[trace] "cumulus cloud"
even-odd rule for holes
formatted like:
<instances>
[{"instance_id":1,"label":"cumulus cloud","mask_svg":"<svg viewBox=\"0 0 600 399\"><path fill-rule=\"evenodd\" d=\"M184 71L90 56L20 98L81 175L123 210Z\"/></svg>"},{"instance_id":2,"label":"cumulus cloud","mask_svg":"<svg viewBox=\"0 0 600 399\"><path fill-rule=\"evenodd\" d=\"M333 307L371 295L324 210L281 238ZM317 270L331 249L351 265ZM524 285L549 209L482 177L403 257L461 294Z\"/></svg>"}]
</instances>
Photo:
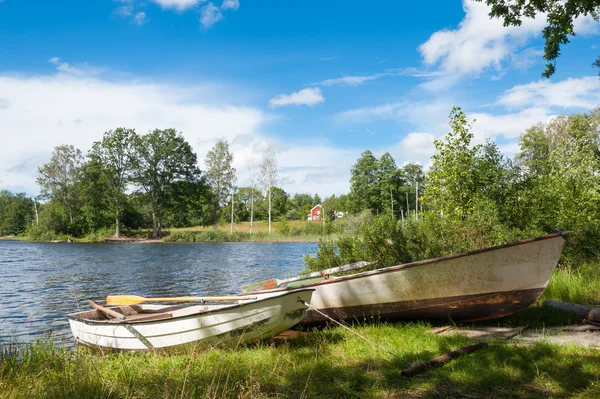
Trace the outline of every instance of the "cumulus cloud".
<instances>
[{"instance_id":1,"label":"cumulus cloud","mask_svg":"<svg viewBox=\"0 0 600 399\"><path fill-rule=\"evenodd\" d=\"M212 27L212 26L223 18L223 16L220 9L211 2L210 1L207 5L202 8L201 13L200 22L205 29Z\"/></svg>"},{"instance_id":2,"label":"cumulus cloud","mask_svg":"<svg viewBox=\"0 0 600 399\"><path fill-rule=\"evenodd\" d=\"M140 12L136 13L133 19L134 23L140 26L144 24L146 24L145 23L147 19L145 12Z\"/></svg>"},{"instance_id":3,"label":"cumulus cloud","mask_svg":"<svg viewBox=\"0 0 600 399\"><path fill-rule=\"evenodd\" d=\"M61 62L59 57L53 57L48 60L48 61L53 64L57 66L57 70L64 73L76 75L80 75L84 73L79 69L65 62Z\"/></svg>"},{"instance_id":4,"label":"cumulus cloud","mask_svg":"<svg viewBox=\"0 0 600 399\"><path fill-rule=\"evenodd\" d=\"M221 6L221 9L226 10L231 10L236 11L239 7L239 0L224 0Z\"/></svg>"},{"instance_id":5,"label":"cumulus cloud","mask_svg":"<svg viewBox=\"0 0 600 399\"><path fill-rule=\"evenodd\" d=\"M459 25L458 29L452 30L442 30L434 33L419 49L425 64L430 65L438 64L443 71L465 74L470 73L478 74L490 65L499 69L503 60L513 53L514 49L525 44L529 38L540 33L546 22L544 16L539 16L535 19L524 19L522 25L518 27L504 27L502 21L498 19L492 19L488 16L489 7L484 3L465 0L462 5L466 15Z\"/></svg>"},{"instance_id":6,"label":"cumulus cloud","mask_svg":"<svg viewBox=\"0 0 600 399\"><path fill-rule=\"evenodd\" d=\"M306 88L294 93L288 94L281 94L274 97L269 101L269 107L274 108L292 105L304 105L313 106L320 103L324 102L325 100L319 88Z\"/></svg>"},{"instance_id":7,"label":"cumulus cloud","mask_svg":"<svg viewBox=\"0 0 600 399\"><path fill-rule=\"evenodd\" d=\"M579 108L590 109L596 106L600 105L600 79L596 76L578 78L570 78L556 83L546 79L522 85L518 85L507 91L499 98L497 104L505 106L509 108L519 108L527 106L571 108Z\"/></svg>"},{"instance_id":8,"label":"cumulus cloud","mask_svg":"<svg viewBox=\"0 0 600 399\"><path fill-rule=\"evenodd\" d=\"M68 74L58 74L49 76L14 76L0 75L0 92L7 107L0 107L0 138L3 144L0 148L0 187L36 193L38 189L35 183L35 168L21 168L17 165L41 165L47 161L54 147L63 144L72 144L86 152L94 141L100 139L105 131L121 126L134 128L142 134L152 129L174 127L181 131L197 152L199 159L203 159L211 144L220 138L231 140L240 135L252 135L254 140L265 141L259 130L272 118L261 110L250 106L229 106L227 99L219 98L220 89L206 85L183 87L170 84L145 83L137 81L123 82L113 82L102 79Z\"/></svg>"},{"instance_id":9,"label":"cumulus cloud","mask_svg":"<svg viewBox=\"0 0 600 399\"><path fill-rule=\"evenodd\" d=\"M182 11L191 8L195 6L199 3L199 0L151 0L159 5L164 9L174 9L178 11Z\"/></svg>"}]
</instances>

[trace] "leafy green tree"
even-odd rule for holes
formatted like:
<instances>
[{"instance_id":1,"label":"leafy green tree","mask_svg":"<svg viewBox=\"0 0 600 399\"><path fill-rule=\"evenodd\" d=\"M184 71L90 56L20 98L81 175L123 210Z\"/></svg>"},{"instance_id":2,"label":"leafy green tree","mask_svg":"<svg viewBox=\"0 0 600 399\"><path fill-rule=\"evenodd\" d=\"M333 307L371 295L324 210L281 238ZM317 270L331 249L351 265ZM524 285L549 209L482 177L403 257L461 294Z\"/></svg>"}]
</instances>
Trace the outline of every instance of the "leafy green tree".
<instances>
[{"instance_id":1,"label":"leafy green tree","mask_svg":"<svg viewBox=\"0 0 600 399\"><path fill-rule=\"evenodd\" d=\"M432 166L428 174L428 182L424 200L439 210L443 210L445 214L454 214L461 217L471 212L477 188L476 163L476 155L480 146L471 146L472 137L471 126L461 108L453 106L450 115L450 122L451 130L443 140L435 140L434 142L437 152L432 158Z\"/></svg>"},{"instance_id":2,"label":"leafy green tree","mask_svg":"<svg viewBox=\"0 0 600 399\"><path fill-rule=\"evenodd\" d=\"M208 153L205 160L207 180L213 191L213 197L215 201L215 217L217 228L220 215L220 209L230 200L230 196L236 179L236 169L232 167L233 155L229 151L228 141L220 140L215 145Z\"/></svg>"},{"instance_id":3,"label":"leafy green tree","mask_svg":"<svg viewBox=\"0 0 600 399\"><path fill-rule=\"evenodd\" d=\"M92 158L82 166L80 171L81 177L78 187L78 191L81 199L80 206L80 211L84 220L84 230L88 232L95 232L102 228L106 228L111 226L114 215L112 206L114 198L110 198L115 194L111 188L111 184L109 180L109 175L106 171L105 167L98 158Z\"/></svg>"},{"instance_id":4,"label":"leafy green tree","mask_svg":"<svg viewBox=\"0 0 600 399\"><path fill-rule=\"evenodd\" d=\"M352 198L353 212L358 212L365 209L376 209L379 195L377 184L379 179L378 173L379 167L377 159L370 150L365 150L361 156L352 167L351 172L350 190Z\"/></svg>"},{"instance_id":5,"label":"leafy green tree","mask_svg":"<svg viewBox=\"0 0 600 399\"><path fill-rule=\"evenodd\" d=\"M567 0L563 1L551 0L521 0L517 1L507 0L475 0L479 2L483 1L492 8L489 17L502 19L505 26L520 26L524 18L533 18L539 14L546 14L547 26L542 30L545 41L544 58L547 62L545 71L541 75L548 78L554 74L556 61L560 54L561 45L569 43L569 37L575 36L574 22L577 17L590 15L597 23L600 19L600 0ZM600 55L593 64L600 69Z\"/></svg>"},{"instance_id":6,"label":"leafy green tree","mask_svg":"<svg viewBox=\"0 0 600 399\"><path fill-rule=\"evenodd\" d=\"M105 175L105 180L109 193L108 198L113 214L115 221L115 236L120 238L121 230L121 220L122 212L126 198L126 188L133 172L135 157L135 146L136 134L134 129L119 128L105 132L102 140L94 143L89 154L90 159L94 161Z\"/></svg>"},{"instance_id":7,"label":"leafy green tree","mask_svg":"<svg viewBox=\"0 0 600 399\"><path fill-rule=\"evenodd\" d=\"M41 188L42 195L49 197L59 203L64 208L65 212L69 219L69 224L73 226L75 214L78 209L79 195L77 191L77 187L80 180L80 169L83 163L83 157L81 151L75 148L71 145L56 146L53 152L50 161L38 169L38 175L37 182Z\"/></svg>"},{"instance_id":8,"label":"leafy green tree","mask_svg":"<svg viewBox=\"0 0 600 399\"><path fill-rule=\"evenodd\" d=\"M274 186L272 189L272 202L273 216L276 218L280 218L285 216L287 212L288 208L289 195L282 189Z\"/></svg>"},{"instance_id":9,"label":"leafy green tree","mask_svg":"<svg viewBox=\"0 0 600 399\"><path fill-rule=\"evenodd\" d=\"M169 207L173 198L173 184L178 181L197 181L200 175L200 171L197 167L197 158L190 145L181 134L173 128L163 130L157 129L142 136L137 136L135 141L136 155L136 169L134 169L133 180L147 195L150 203L154 238L162 235L163 218Z\"/></svg>"},{"instance_id":10,"label":"leafy green tree","mask_svg":"<svg viewBox=\"0 0 600 399\"><path fill-rule=\"evenodd\" d=\"M28 226L34 217L34 207L33 200L24 193L20 193L14 194L6 190L0 190L0 236L5 235L15 235L20 234L27 230Z\"/></svg>"}]
</instances>

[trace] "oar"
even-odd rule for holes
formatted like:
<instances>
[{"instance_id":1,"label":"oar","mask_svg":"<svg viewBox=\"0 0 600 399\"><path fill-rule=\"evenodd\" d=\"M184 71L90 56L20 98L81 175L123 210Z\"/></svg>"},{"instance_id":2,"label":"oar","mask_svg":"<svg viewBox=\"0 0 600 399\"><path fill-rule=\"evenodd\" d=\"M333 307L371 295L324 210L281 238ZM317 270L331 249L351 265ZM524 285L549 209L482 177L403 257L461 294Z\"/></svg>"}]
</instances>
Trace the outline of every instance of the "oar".
<instances>
[{"instance_id":1,"label":"oar","mask_svg":"<svg viewBox=\"0 0 600 399\"><path fill-rule=\"evenodd\" d=\"M90 306L99 311L104 313L109 316L111 316L118 319L124 319L125 317L124 315L113 310L109 309L97 304L91 300L88 299L88 304L89 302Z\"/></svg>"},{"instance_id":2,"label":"oar","mask_svg":"<svg viewBox=\"0 0 600 399\"><path fill-rule=\"evenodd\" d=\"M353 270L360 269L376 264L377 261L370 262L360 261L359 262L328 269L321 271L285 279L271 279L250 284L241 287L241 292L251 292L271 289L279 287L281 284L304 280L316 277Z\"/></svg>"},{"instance_id":3,"label":"oar","mask_svg":"<svg viewBox=\"0 0 600 399\"><path fill-rule=\"evenodd\" d=\"M249 300L256 299L256 297L249 297L247 296L243 297L239 296L223 297L196 297L192 296L184 297L170 297L146 298L134 295L114 295L105 297L107 305L133 305L145 302L183 302L206 301L230 301Z\"/></svg>"}]
</instances>

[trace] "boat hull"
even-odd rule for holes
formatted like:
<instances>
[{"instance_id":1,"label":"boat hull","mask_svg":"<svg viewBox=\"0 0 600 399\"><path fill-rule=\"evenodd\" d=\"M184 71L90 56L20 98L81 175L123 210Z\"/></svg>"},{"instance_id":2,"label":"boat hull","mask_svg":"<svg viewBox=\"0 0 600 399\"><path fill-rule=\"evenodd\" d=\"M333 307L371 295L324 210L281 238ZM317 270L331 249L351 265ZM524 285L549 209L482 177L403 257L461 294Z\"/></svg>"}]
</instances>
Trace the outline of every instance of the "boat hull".
<instances>
[{"instance_id":1,"label":"boat hull","mask_svg":"<svg viewBox=\"0 0 600 399\"><path fill-rule=\"evenodd\" d=\"M300 324L316 325L328 322L330 317L336 320L359 320L378 318L384 320L423 319L451 319L455 321L470 321L500 317L514 313L534 303L547 286L559 260L565 240L560 232L551 235L471 252L401 265L311 283L303 286L316 289L311 302L311 308ZM287 288L261 292L266 296Z\"/></svg>"},{"instance_id":2,"label":"boat hull","mask_svg":"<svg viewBox=\"0 0 600 399\"><path fill-rule=\"evenodd\" d=\"M172 312L173 317L160 319L160 306L148 306L153 312L157 320L128 322L126 317L123 321L109 320L90 320L82 317L83 312L68 315L70 326L76 341L81 344L93 347L120 350L177 350L192 346L208 347L225 345L230 346L252 343L271 338L297 324L305 315L314 289L301 289L262 299L242 302L229 306L223 306L213 310L203 305L191 306Z\"/></svg>"}]
</instances>

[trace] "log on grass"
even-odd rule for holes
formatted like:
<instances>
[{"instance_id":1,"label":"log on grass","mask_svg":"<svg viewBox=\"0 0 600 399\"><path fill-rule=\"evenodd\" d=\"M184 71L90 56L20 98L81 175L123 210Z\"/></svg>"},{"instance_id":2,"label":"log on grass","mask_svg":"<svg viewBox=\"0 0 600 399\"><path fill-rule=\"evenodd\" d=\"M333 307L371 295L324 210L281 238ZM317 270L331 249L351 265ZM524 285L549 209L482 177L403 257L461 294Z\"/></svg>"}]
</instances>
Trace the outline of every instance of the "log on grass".
<instances>
[{"instance_id":1,"label":"log on grass","mask_svg":"<svg viewBox=\"0 0 600 399\"><path fill-rule=\"evenodd\" d=\"M472 345L461 348L443 355L426 362L421 363L414 365L409 368L402 371L401 374L402 376L411 377L415 375L419 374L431 369L439 367L448 362L463 355L469 354L489 345L484 342Z\"/></svg>"},{"instance_id":2,"label":"log on grass","mask_svg":"<svg viewBox=\"0 0 600 399\"><path fill-rule=\"evenodd\" d=\"M585 319L594 323L600 323L600 308L584 305L554 300L546 300L543 304L544 307L549 307L572 313L576 314Z\"/></svg>"}]
</instances>

